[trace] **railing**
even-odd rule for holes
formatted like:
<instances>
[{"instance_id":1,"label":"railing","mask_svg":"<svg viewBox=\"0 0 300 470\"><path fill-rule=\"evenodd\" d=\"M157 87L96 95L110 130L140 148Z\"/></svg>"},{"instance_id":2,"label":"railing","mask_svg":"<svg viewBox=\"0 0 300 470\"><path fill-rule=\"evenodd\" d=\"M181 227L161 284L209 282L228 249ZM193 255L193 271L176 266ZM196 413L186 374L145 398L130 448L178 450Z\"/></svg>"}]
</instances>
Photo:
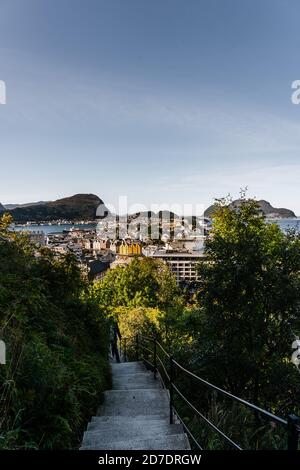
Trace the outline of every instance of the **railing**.
<instances>
[{"instance_id":1,"label":"railing","mask_svg":"<svg viewBox=\"0 0 300 470\"><path fill-rule=\"evenodd\" d=\"M201 419L225 442L232 448L238 450L243 450L240 444L236 442L211 421L193 404L188 399L178 387L175 377L177 371L181 371L185 376L203 385L208 389L219 393L223 396L235 402L243 405L247 408L254 412L256 416L260 416L266 418L271 422L276 423L284 428L287 436L287 449L293 451L298 449L299 436L300 432L300 420L298 416L290 414L286 420L271 413L208 382L185 368L177 362L169 352L157 341L156 337L148 337L140 334L136 336L136 359L144 361L145 365L153 371L155 381L158 373L164 387L169 390L169 408L170 424L174 423L174 415L176 415L197 448L203 450L197 439L189 428L181 418L174 405L174 395L184 402L187 407L197 416Z\"/></svg>"}]
</instances>

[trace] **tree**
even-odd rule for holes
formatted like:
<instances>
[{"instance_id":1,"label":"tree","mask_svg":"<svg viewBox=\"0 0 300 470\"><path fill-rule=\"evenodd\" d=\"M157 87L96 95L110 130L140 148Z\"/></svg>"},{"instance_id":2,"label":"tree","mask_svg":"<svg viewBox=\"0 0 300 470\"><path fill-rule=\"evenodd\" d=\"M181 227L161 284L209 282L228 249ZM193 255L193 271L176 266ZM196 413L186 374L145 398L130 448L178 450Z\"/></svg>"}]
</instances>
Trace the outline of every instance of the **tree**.
<instances>
[{"instance_id":1,"label":"tree","mask_svg":"<svg viewBox=\"0 0 300 470\"><path fill-rule=\"evenodd\" d=\"M11 217L3 216L0 220L0 339L5 341L7 348L7 364L0 367L0 448L6 449L35 448L78 448L86 422L101 400L101 391L109 387L108 340L107 322L100 313L97 305L85 295L86 288L75 259L71 256L57 258L48 250L44 248L40 250L30 243L26 235L10 231Z\"/></svg>"},{"instance_id":2,"label":"tree","mask_svg":"<svg viewBox=\"0 0 300 470\"><path fill-rule=\"evenodd\" d=\"M146 258L141 259L135 258L128 266L120 266L109 271L103 280L95 281L90 290L91 295L98 303L102 309L109 311L119 306L132 307L151 307L166 310L177 307L180 303L180 292L176 284L176 279L170 272L169 268L162 262Z\"/></svg>"},{"instance_id":3,"label":"tree","mask_svg":"<svg viewBox=\"0 0 300 470\"><path fill-rule=\"evenodd\" d=\"M142 307L129 308L127 307L117 307L114 312L115 317L118 322L119 327L122 335L127 338L134 338L138 334L142 334L150 337L157 333L159 329L159 320L161 313L158 308Z\"/></svg>"},{"instance_id":4,"label":"tree","mask_svg":"<svg viewBox=\"0 0 300 470\"><path fill-rule=\"evenodd\" d=\"M276 224L267 223L259 212L257 203L244 197L238 209L229 207L226 201L219 201L213 215L213 230L206 244L207 262L200 265L199 270L201 281L198 293L198 301L200 306L201 326L194 343L194 351L198 358L198 369L214 382L261 405L274 407L281 412L296 405L300 378L295 367L290 363L292 338L291 330L300 333L300 237L295 233L284 234Z\"/></svg>"}]
</instances>

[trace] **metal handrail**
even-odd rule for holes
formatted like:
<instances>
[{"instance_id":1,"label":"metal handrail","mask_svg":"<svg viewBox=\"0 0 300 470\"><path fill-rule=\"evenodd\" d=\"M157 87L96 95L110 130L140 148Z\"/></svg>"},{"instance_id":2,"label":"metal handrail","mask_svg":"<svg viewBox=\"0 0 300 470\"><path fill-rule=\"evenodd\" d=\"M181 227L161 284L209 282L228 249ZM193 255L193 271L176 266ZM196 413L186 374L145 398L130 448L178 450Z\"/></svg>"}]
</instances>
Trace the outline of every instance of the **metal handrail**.
<instances>
[{"instance_id":1,"label":"metal handrail","mask_svg":"<svg viewBox=\"0 0 300 470\"><path fill-rule=\"evenodd\" d=\"M152 355L152 350L141 344L140 347L144 350L150 352Z\"/></svg>"},{"instance_id":2,"label":"metal handrail","mask_svg":"<svg viewBox=\"0 0 300 470\"><path fill-rule=\"evenodd\" d=\"M231 399L240 403L246 406L254 411L258 412L269 418L273 421L275 421L282 425L287 426L288 424L287 420L279 417L243 399L236 396L201 378L195 374L181 366L175 359L174 364L188 375L195 379L199 381L203 384L214 390L219 392L227 397L231 398Z\"/></svg>"},{"instance_id":3,"label":"metal handrail","mask_svg":"<svg viewBox=\"0 0 300 470\"><path fill-rule=\"evenodd\" d=\"M164 365L159 356L157 356L157 358L160 363L166 377L168 381L170 381L170 377Z\"/></svg>"},{"instance_id":4,"label":"metal handrail","mask_svg":"<svg viewBox=\"0 0 300 470\"><path fill-rule=\"evenodd\" d=\"M170 356L170 355L157 340L156 343L164 353L167 357L169 360Z\"/></svg>"},{"instance_id":5,"label":"metal handrail","mask_svg":"<svg viewBox=\"0 0 300 470\"><path fill-rule=\"evenodd\" d=\"M181 392L176 385L173 384L173 386L176 391L190 408L213 429L227 441L230 445L238 450L242 450L242 448L232 440L222 431L209 420L191 403L187 400L187 399Z\"/></svg>"},{"instance_id":6,"label":"metal handrail","mask_svg":"<svg viewBox=\"0 0 300 470\"><path fill-rule=\"evenodd\" d=\"M150 361L145 358L143 358L144 363L145 361L152 369L154 366L154 364L150 362Z\"/></svg>"},{"instance_id":7,"label":"metal handrail","mask_svg":"<svg viewBox=\"0 0 300 470\"><path fill-rule=\"evenodd\" d=\"M174 409L175 413L180 421L182 426L192 439L194 443L199 449L199 450L203 450L203 449L196 439L187 426L184 422L184 421L181 417L177 411L177 410Z\"/></svg>"},{"instance_id":8,"label":"metal handrail","mask_svg":"<svg viewBox=\"0 0 300 470\"><path fill-rule=\"evenodd\" d=\"M136 335L137 361L139 357L139 348L153 355L153 362L151 362L143 356L143 360L150 366L154 373L155 380L158 369L158 362L167 378L170 398L169 402L170 408L170 423L173 424L173 416L175 412L180 421L199 449L202 449L202 447L183 421L175 409L173 396L174 390L192 411L203 420L228 443L234 448L238 450L242 450L242 448L199 411L183 394L174 383L174 367L178 368L187 376L196 380L210 389L219 392L224 396L249 408L249 409L266 417L272 421L284 426L287 430L288 434L288 450L297 450L300 432L300 418L290 413L287 420L277 416L272 413L228 392L198 376L184 367L175 360L173 358L158 341L156 337L150 337L143 335ZM169 361L170 375L167 370L157 351L157 345ZM140 338L152 343L153 350L141 344ZM167 387L162 378L163 385Z\"/></svg>"}]
</instances>

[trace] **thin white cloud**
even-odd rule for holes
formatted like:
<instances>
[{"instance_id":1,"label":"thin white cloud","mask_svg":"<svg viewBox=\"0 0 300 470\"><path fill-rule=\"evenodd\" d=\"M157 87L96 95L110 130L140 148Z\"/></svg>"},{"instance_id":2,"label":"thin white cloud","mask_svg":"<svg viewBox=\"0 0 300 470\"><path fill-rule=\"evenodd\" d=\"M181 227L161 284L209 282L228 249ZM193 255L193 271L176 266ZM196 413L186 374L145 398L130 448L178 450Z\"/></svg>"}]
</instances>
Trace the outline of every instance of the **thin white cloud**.
<instances>
[{"instance_id":1,"label":"thin white cloud","mask_svg":"<svg viewBox=\"0 0 300 470\"><path fill-rule=\"evenodd\" d=\"M212 202L214 198L223 197L230 193L234 198L238 196L240 188L248 187L248 196L268 200L273 206L290 208L300 215L300 200L295 191L299 186L300 164L259 165L255 165L236 168L232 166L222 170L216 169L214 172L200 171L195 174L187 174L176 180L165 178L159 181L155 187L155 191L166 194L178 194L195 199L207 206Z\"/></svg>"}]
</instances>

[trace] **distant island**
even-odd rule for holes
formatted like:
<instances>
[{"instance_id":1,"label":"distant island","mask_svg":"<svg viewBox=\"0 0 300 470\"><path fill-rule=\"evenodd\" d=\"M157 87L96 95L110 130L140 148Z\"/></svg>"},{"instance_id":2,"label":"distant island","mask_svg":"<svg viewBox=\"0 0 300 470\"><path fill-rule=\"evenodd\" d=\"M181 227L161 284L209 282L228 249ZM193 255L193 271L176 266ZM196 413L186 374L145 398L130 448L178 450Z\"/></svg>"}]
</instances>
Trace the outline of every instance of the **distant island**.
<instances>
[{"instance_id":1,"label":"distant island","mask_svg":"<svg viewBox=\"0 0 300 470\"><path fill-rule=\"evenodd\" d=\"M259 205L259 209L262 215L263 215L267 218L295 218L296 216L292 210L284 208L274 208L268 201L262 200L257 201ZM211 218L215 208L214 204L205 209L204 216L208 218ZM238 208L241 203L241 198L236 200L232 201L229 205L234 208Z\"/></svg>"},{"instance_id":2,"label":"distant island","mask_svg":"<svg viewBox=\"0 0 300 470\"><path fill-rule=\"evenodd\" d=\"M93 194L77 194L70 197L59 199L55 201L44 201L22 204L10 204L4 205L0 203L0 213L6 212L11 214L15 223L38 222L50 222L62 220L67 220L71 222L80 221L92 221L97 218L96 213L98 207L105 204L99 197ZM262 214L268 218L295 218L296 216L292 210L284 208L275 208L267 201L261 199L258 203ZM172 219L178 219L180 216L168 211L161 211L157 213L144 211L140 213L128 214L129 220L133 220L141 216L146 217ZM204 218L212 218L215 205L210 205L204 212ZM231 207L238 208L241 203L240 199L230 202Z\"/></svg>"},{"instance_id":3,"label":"distant island","mask_svg":"<svg viewBox=\"0 0 300 470\"><path fill-rule=\"evenodd\" d=\"M43 222L66 219L70 221L87 220L95 220L98 206L104 202L97 196L92 194L76 194L76 195L54 201L35 203L20 205L13 205L15 208L10 208L12 205L6 207L0 204L0 212L5 212L10 213L13 217L14 222L19 223L25 223L29 221L36 222Z\"/></svg>"}]
</instances>

